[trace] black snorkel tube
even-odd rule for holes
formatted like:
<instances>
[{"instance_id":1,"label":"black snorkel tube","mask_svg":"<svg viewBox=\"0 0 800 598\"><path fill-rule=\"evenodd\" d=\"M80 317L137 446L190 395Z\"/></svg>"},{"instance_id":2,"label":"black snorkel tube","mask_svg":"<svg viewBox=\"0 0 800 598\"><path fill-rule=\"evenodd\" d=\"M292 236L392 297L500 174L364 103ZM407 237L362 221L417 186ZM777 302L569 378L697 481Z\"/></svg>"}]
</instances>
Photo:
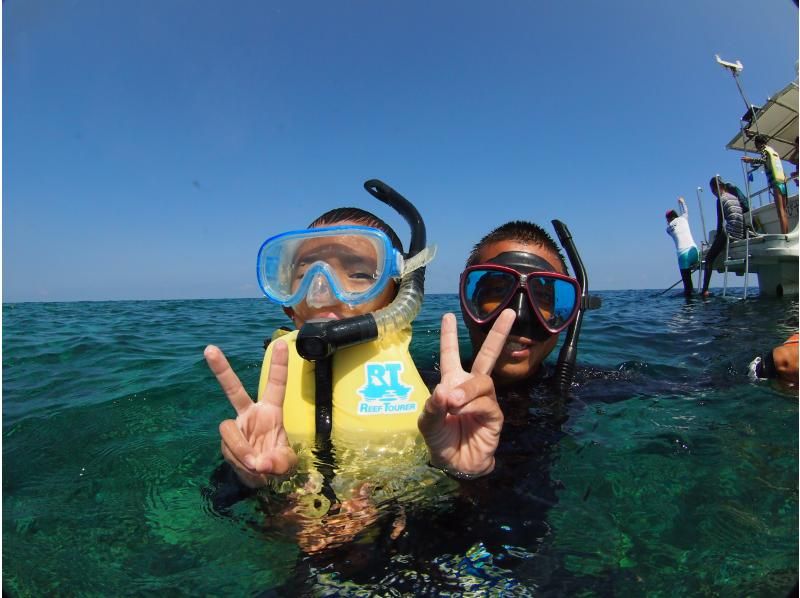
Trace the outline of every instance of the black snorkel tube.
<instances>
[{"instance_id":1,"label":"black snorkel tube","mask_svg":"<svg viewBox=\"0 0 800 598\"><path fill-rule=\"evenodd\" d=\"M560 351L553 380L556 390L563 396L567 395L573 379L575 371L579 337L584 311L588 309L600 308L601 302L599 297L590 297L588 290L588 279L584 266L568 228L564 223L558 220L551 220L560 242L566 253L581 289L580 306L575 319L568 329L567 335Z\"/></svg>"}]
</instances>

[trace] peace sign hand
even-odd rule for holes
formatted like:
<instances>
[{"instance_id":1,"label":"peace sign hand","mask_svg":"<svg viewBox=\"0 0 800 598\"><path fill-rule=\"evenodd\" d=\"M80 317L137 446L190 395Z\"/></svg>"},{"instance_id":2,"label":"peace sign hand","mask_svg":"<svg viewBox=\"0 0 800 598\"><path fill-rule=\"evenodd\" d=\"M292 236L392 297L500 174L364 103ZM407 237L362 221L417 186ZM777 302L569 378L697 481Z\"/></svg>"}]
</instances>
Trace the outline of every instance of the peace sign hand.
<instances>
[{"instance_id":1,"label":"peace sign hand","mask_svg":"<svg viewBox=\"0 0 800 598\"><path fill-rule=\"evenodd\" d=\"M441 380L426 403L418 421L418 426L429 449L431 464L451 473L478 476L490 473L495 467L494 454L498 445L504 418L496 399L494 384L490 375L505 343L515 318L515 313L507 308L498 317L474 361L470 372L466 372L462 367L459 353L456 318L452 313L443 315L440 342Z\"/></svg>"},{"instance_id":2,"label":"peace sign hand","mask_svg":"<svg viewBox=\"0 0 800 598\"><path fill-rule=\"evenodd\" d=\"M283 424L283 406L288 375L288 348L285 342L277 340L273 348L267 385L260 401L254 404L220 349L212 345L207 346L204 353L207 363L237 413L236 420L227 419L218 426L222 439L221 447L224 458L233 467L241 481L246 485L253 488L264 486L270 476L284 475L293 469L297 462L297 456L290 446Z\"/></svg>"}]
</instances>

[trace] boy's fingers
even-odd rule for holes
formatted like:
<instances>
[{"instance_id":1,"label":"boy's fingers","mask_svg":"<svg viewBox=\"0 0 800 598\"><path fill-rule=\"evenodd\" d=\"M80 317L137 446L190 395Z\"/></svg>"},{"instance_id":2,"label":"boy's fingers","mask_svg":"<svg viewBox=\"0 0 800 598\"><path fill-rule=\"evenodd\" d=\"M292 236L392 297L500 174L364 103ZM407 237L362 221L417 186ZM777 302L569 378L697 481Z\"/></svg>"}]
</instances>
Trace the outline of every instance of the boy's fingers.
<instances>
[{"instance_id":1,"label":"boy's fingers","mask_svg":"<svg viewBox=\"0 0 800 598\"><path fill-rule=\"evenodd\" d=\"M282 407L284 401L288 376L288 345L283 341L276 341L273 347L269 369L267 385L260 400L278 407Z\"/></svg>"},{"instance_id":2,"label":"boy's fingers","mask_svg":"<svg viewBox=\"0 0 800 598\"><path fill-rule=\"evenodd\" d=\"M219 427L220 434L222 438L223 448L223 452L226 458L233 465L241 469L253 471L255 463L255 456L253 448L244 436L234 420L229 419L222 422Z\"/></svg>"},{"instance_id":3,"label":"boy's fingers","mask_svg":"<svg viewBox=\"0 0 800 598\"><path fill-rule=\"evenodd\" d=\"M222 351L217 347L209 344L204 351L204 356L209 367L215 375L220 385L237 414L241 414L245 410L253 403L237 376L230 366Z\"/></svg>"}]
</instances>

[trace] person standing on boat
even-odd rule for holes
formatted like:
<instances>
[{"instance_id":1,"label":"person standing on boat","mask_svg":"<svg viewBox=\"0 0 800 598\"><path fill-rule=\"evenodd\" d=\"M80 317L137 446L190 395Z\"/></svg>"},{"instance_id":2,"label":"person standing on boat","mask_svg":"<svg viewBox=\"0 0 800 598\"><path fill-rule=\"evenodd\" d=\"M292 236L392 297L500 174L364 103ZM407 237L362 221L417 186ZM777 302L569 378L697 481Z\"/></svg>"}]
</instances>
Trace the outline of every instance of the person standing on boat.
<instances>
[{"instance_id":1,"label":"person standing on boat","mask_svg":"<svg viewBox=\"0 0 800 598\"><path fill-rule=\"evenodd\" d=\"M708 289L715 259L725 248L728 241L744 239L744 223L741 205L738 198L725 190L725 184L718 175L710 179L709 184L712 192L717 199L716 204L717 220L715 237L705 256L704 278L702 292L703 297L709 297Z\"/></svg>"},{"instance_id":2,"label":"person standing on boat","mask_svg":"<svg viewBox=\"0 0 800 598\"><path fill-rule=\"evenodd\" d=\"M747 216L750 211L750 201L747 195L745 195L739 187L732 183L728 182L722 182L723 190L737 197L739 201L742 210L746 233L751 238L760 236L760 233L753 228L752 215Z\"/></svg>"},{"instance_id":3,"label":"person standing on boat","mask_svg":"<svg viewBox=\"0 0 800 598\"><path fill-rule=\"evenodd\" d=\"M734 184L729 182L722 182L723 190L737 197L740 203L742 210L743 214L747 214L750 210L750 202L748 197L743 193L741 189Z\"/></svg>"},{"instance_id":4,"label":"person standing on boat","mask_svg":"<svg viewBox=\"0 0 800 598\"><path fill-rule=\"evenodd\" d=\"M761 159L748 156L743 157L741 161L751 164L764 166L769 185L774 197L781 233L786 235L789 231L788 219L786 179L779 154L767 144L767 139L766 135L758 134L754 139L756 147L762 154Z\"/></svg>"},{"instance_id":5,"label":"person standing on boat","mask_svg":"<svg viewBox=\"0 0 800 598\"><path fill-rule=\"evenodd\" d=\"M688 210L684 198L679 196L678 203L681 211L680 215L673 209L666 211L667 226L666 231L675 243L679 268L684 288L684 295L688 297L693 294L693 285L691 275L692 271L699 263L699 253L691 232L688 217Z\"/></svg>"}]
</instances>

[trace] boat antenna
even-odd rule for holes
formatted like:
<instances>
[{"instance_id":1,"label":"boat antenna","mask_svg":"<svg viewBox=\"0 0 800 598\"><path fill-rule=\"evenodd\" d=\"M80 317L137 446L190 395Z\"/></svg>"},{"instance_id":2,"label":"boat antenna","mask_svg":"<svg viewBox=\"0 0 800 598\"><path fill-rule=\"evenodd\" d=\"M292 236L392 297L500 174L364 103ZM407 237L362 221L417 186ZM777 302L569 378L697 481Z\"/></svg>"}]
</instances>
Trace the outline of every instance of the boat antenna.
<instances>
[{"instance_id":1,"label":"boat antenna","mask_svg":"<svg viewBox=\"0 0 800 598\"><path fill-rule=\"evenodd\" d=\"M703 188L699 186L696 188L696 192L703 230L703 240L707 245L708 239L704 217L703 205L701 200L701 196L703 192Z\"/></svg>"},{"instance_id":2,"label":"boat antenna","mask_svg":"<svg viewBox=\"0 0 800 598\"><path fill-rule=\"evenodd\" d=\"M743 88L741 84L739 75L744 68L741 62L738 60L734 63L721 59L717 53L715 56L716 62L731 73L746 107L747 113L752 112L754 117L754 106L749 103L745 95ZM757 120L754 120L756 134L760 133Z\"/></svg>"},{"instance_id":3,"label":"boat antenna","mask_svg":"<svg viewBox=\"0 0 800 598\"><path fill-rule=\"evenodd\" d=\"M703 231L703 238L701 242L701 256L704 255L705 250L709 245L708 238L704 216L703 203L701 198L703 191L702 187L698 186L696 189L696 193ZM703 275L703 261L701 260L697 270L699 271L698 280L698 288L700 287Z\"/></svg>"}]
</instances>

